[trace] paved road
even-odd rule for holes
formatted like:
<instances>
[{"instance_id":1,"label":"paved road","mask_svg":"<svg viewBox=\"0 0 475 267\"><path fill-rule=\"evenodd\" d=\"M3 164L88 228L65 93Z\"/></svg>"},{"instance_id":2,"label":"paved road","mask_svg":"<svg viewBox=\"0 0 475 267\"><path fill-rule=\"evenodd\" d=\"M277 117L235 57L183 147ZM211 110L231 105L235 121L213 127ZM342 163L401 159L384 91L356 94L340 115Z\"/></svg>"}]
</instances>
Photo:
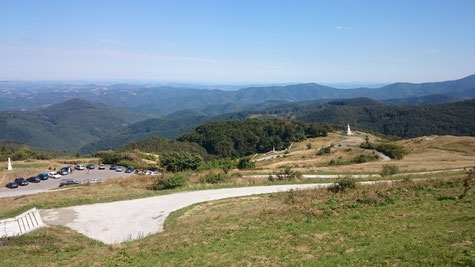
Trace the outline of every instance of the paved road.
<instances>
[{"instance_id":1,"label":"paved road","mask_svg":"<svg viewBox=\"0 0 475 267\"><path fill-rule=\"evenodd\" d=\"M31 183L27 186L23 186L15 189L4 188L0 189L0 198L18 196L35 194L45 192L51 189L60 187L59 186L61 178L67 178L79 180L82 182L86 182L90 178L96 178L104 180L134 175L129 173L117 172L113 170L109 170L107 165L105 170L98 170L97 168L93 170L92 169L88 175L87 170L77 171L76 169L72 174L66 175L59 179L54 179L50 178L39 183Z\"/></svg>"},{"instance_id":2,"label":"paved road","mask_svg":"<svg viewBox=\"0 0 475 267\"><path fill-rule=\"evenodd\" d=\"M45 224L50 225L60 225L68 227L91 238L104 242L106 244L115 244L135 240L158 232L163 231L164 222L170 213L196 203L227 198L285 191L292 189L304 189L328 187L331 183L324 184L310 184L288 185L262 186L207 190L196 191L179 193L149 198L79 206L47 210L41 210L40 213ZM363 182L360 184L371 184L391 181L380 181L378 182Z\"/></svg>"}]
</instances>

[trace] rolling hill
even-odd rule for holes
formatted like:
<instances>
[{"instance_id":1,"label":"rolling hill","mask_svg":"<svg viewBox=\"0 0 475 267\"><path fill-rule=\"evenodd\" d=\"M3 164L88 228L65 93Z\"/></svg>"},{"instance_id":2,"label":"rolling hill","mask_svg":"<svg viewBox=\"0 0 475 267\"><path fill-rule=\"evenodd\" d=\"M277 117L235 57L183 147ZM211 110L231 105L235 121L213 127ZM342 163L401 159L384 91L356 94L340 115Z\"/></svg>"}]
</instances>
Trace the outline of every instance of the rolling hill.
<instances>
[{"instance_id":1,"label":"rolling hill","mask_svg":"<svg viewBox=\"0 0 475 267\"><path fill-rule=\"evenodd\" d=\"M356 98L354 99L345 99L333 100L326 102L321 100L289 103L265 109L244 111L212 116L208 116L193 112L183 111L168 119L149 119L130 125L119 130L115 133L85 146L80 149L81 153L87 154L96 151L114 149L129 143L159 136L173 139L207 122L229 120L244 120L252 118L264 118L295 119L310 122L317 122L341 125L349 123L354 127L400 137L411 137L435 134L468 135L475 135L472 125L475 125L474 104L475 100L471 100L447 104L416 106L389 105L367 98Z\"/></svg>"},{"instance_id":2,"label":"rolling hill","mask_svg":"<svg viewBox=\"0 0 475 267\"><path fill-rule=\"evenodd\" d=\"M74 151L86 144L90 143L113 133L117 130L125 126L150 117L139 113L120 108L108 106L103 104L92 103L82 99L73 99L68 101L50 106L46 108L28 112L16 111L8 111L0 112L0 138L10 140L20 141L35 147L48 149Z\"/></svg>"},{"instance_id":3,"label":"rolling hill","mask_svg":"<svg viewBox=\"0 0 475 267\"><path fill-rule=\"evenodd\" d=\"M298 120L310 122L330 123L342 125L349 124L360 129L369 130L389 135L407 138L436 134L440 135L475 136L475 100L469 100L452 103L417 106L382 105L364 106L329 106L323 109L297 117Z\"/></svg>"},{"instance_id":4,"label":"rolling hill","mask_svg":"<svg viewBox=\"0 0 475 267\"><path fill-rule=\"evenodd\" d=\"M312 100L366 97L377 100L411 98L432 95L445 95L456 98L456 100L469 99L475 97L475 74L461 79L451 81L423 83L396 83L378 88L339 89L312 83L299 84L280 86L248 87L235 91L182 88L163 86L132 84L101 85L87 84L44 83L0 81L0 90L3 94L0 98L0 108L4 110L33 109L79 97L92 101L130 109L144 113L159 116L164 116L183 109L196 110L208 115L216 115L248 109L262 108L267 107L262 104L258 107L253 105L270 101L296 102Z\"/></svg>"}]
</instances>

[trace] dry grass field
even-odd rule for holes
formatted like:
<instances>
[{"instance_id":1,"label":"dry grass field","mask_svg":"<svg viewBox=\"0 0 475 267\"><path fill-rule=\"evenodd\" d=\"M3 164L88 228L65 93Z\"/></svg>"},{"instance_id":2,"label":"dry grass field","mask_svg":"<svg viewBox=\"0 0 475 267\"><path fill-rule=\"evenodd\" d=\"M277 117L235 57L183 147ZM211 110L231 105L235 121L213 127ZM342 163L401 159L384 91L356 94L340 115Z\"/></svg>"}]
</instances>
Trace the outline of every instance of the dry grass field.
<instances>
[{"instance_id":1,"label":"dry grass field","mask_svg":"<svg viewBox=\"0 0 475 267\"><path fill-rule=\"evenodd\" d=\"M333 133L326 137L310 139L299 143L294 144L288 153L280 152L275 153L276 158L257 162L257 170L247 171L246 173L258 173L263 174L272 173L278 171L285 166L290 166L295 170L305 173L376 173L380 171L383 164L393 164L399 167L401 172L407 172L428 171L446 169L469 167L475 165L475 137L437 136L423 137L398 141L394 143L403 147L408 153L402 160L393 160L386 162L376 161L359 164L353 164L334 166L329 166L328 163L332 160L348 161L361 154L368 154L368 151L364 152L358 147L360 143L364 141L365 136L368 136L371 142L380 141L377 137L367 134L360 133L357 135L350 137L335 133ZM317 155L318 150L331 145L334 144L329 154ZM306 147L310 142L311 148ZM258 156L257 158L266 157L264 156ZM338 144L342 144L341 148Z\"/></svg>"}]
</instances>

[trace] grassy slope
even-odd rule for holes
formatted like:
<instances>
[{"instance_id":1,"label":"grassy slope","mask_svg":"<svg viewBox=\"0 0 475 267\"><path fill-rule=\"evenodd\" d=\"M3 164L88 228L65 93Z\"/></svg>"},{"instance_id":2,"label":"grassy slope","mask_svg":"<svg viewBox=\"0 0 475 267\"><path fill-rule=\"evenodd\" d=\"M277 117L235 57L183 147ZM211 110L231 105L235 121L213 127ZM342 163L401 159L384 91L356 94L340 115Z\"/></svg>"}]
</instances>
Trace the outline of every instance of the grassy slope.
<instances>
[{"instance_id":1,"label":"grassy slope","mask_svg":"<svg viewBox=\"0 0 475 267\"><path fill-rule=\"evenodd\" d=\"M5 239L0 242L0 261L7 266L27 265L44 266L71 264L82 266L101 265L127 266L226 265L310 265L327 266L344 265L348 266L367 265L475 265L475 247L473 243L475 236L475 193L471 193L461 200L455 198L462 192L461 180L457 179L446 182L404 183L397 186L382 186L358 189L347 193L334 195L325 190L317 190L230 199L200 204L176 212L167 220L166 231L141 240L120 245L106 246L64 228L46 228L21 237Z\"/></svg>"}]
</instances>

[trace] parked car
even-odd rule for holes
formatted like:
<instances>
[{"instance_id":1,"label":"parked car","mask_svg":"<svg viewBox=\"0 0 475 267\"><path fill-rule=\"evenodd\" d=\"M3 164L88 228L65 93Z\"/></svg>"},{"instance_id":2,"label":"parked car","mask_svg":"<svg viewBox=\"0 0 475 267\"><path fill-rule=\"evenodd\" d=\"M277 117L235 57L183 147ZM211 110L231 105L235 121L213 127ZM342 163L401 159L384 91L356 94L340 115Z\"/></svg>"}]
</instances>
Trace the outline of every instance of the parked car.
<instances>
[{"instance_id":1,"label":"parked car","mask_svg":"<svg viewBox=\"0 0 475 267\"><path fill-rule=\"evenodd\" d=\"M100 164L98 167L99 170L105 170L105 165L104 164Z\"/></svg>"},{"instance_id":2,"label":"parked car","mask_svg":"<svg viewBox=\"0 0 475 267\"><path fill-rule=\"evenodd\" d=\"M139 169L138 168L135 172L135 174L144 174L144 171Z\"/></svg>"},{"instance_id":3,"label":"parked car","mask_svg":"<svg viewBox=\"0 0 475 267\"><path fill-rule=\"evenodd\" d=\"M117 168L115 164L113 164L110 166L110 170L116 170L116 168Z\"/></svg>"},{"instance_id":4,"label":"parked car","mask_svg":"<svg viewBox=\"0 0 475 267\"><path fill-rule=\"evenodd\" d=\"M122 172L123 170L124 169L120 166L119 165L116 169L116 172Z\"/></svg>"},{"instance_id":5,"label":"parked car","mask_svg":"<svg viewBox=\"0 0 475 267\"><path fill-rule=\"evenodd\" d=\"M145 172L144 170L145 175L156 175L160 173L158 173L150 170L146 170Z\"/></svg>"},{"instance_id":6,"label":"parked car","mask_svg":"<svg viewBox=\"0 0 475 267\"><path fill-rule=\"evenodd\" d=\"M20 186L26 186L30 183L27 180L21 177L17 178L16 178L14 182L16 183Z\"/></svg>"},{"instance_id":7,"label":"parked car","mask_svg":"<svg viewBox=\"0 0 475 267\"><path fill-rule=\"evenodd\" d=\"M71 167L69 166L65 167L64 167L60 169L59 174L64 175L68 175L70 171Z\"/></svg>"},{"instance_id":8,"label":"parked car","mask_svg":"<svg viewBox=\"0 0 475 267\"><path fill-rule=\"evenodd\" d=\"M62 177L61 175L55 172L49 172L48 174L49 178L51 178L58 179Z\"/></svg>"},{"instance_id":9,"label":"parked car","mask_svg":"<svg viewBox=\"0 0 475 267\"><path fill-rule=\"evenodd\" d=\"M48 180L48 178L49 178L47 173L41 173L37 176L42 180Z\"/></svg>"},{"instance_id":10,"label":"parked car","mask_svg":"<svg viewBox=\"0 0 475 267\"><path fill-rule=\"evenodd\" d=\"M18 188L18 184L14 182L11 182L7 184L6 187L12 189Z\"/></svg>"},{"instance_id":11,"label":"parked car","mask_svg":"<svg viewBox=\"0 0 475 267\"><path fill-rule=\"evenodd\" d=\"M79 164L75 166L75 169L78 170L84 170L85 169L83 165Z\"/></svg>"},{"instance_id":12,"label":"parked car","mask_svg":"<svg viewBox=\"0 0 475 267\"><path fill-rule=\"evenodd\" d=\"M134 167L132 166L131 166L127 167L127 169L125 171L125 173L132 173L134 171Z\"/></svg>"},{"instance_id":13,"label":"parked car","mask_svg":"<svg viewBox=\"0 0 475 267\"><path fill-rule=\"evenodd\" d=\"M62 179L59 186L61 187L63 186L75 184L79 184L82 183L78 180L72 179Z\"/></svg>"},{"instance_id":14,"label":"parked car","mask_svg":"<svg viewBox=\"0 0 475 267\"><path fill-rule=\"evenodd\" d=\"M95 178L91 178L87 180L88 185L90 183L99 183L104 181L101 179Z\"/></svg>"},{"instance_id":15,"label":"parked car","mask_svg":"<svg viewBox=\"0 0 475 267\"><path fill-rule=\"evenodd\" d=\"M89 164L85 167L90 170L95 169L95 168L94 164L90 163L92 164Z\"/></svg>"},{"instance_id":16,"label":"parked car","mask_svg":"<svg viewBox=\"0 0 475 267\"><path fill-rule=\"evenodd\" d=\"M30 177L26 180L30 183L38 183L42 180L37 176L32 176L34 177Z\"/></svg>"}]
</instances>

